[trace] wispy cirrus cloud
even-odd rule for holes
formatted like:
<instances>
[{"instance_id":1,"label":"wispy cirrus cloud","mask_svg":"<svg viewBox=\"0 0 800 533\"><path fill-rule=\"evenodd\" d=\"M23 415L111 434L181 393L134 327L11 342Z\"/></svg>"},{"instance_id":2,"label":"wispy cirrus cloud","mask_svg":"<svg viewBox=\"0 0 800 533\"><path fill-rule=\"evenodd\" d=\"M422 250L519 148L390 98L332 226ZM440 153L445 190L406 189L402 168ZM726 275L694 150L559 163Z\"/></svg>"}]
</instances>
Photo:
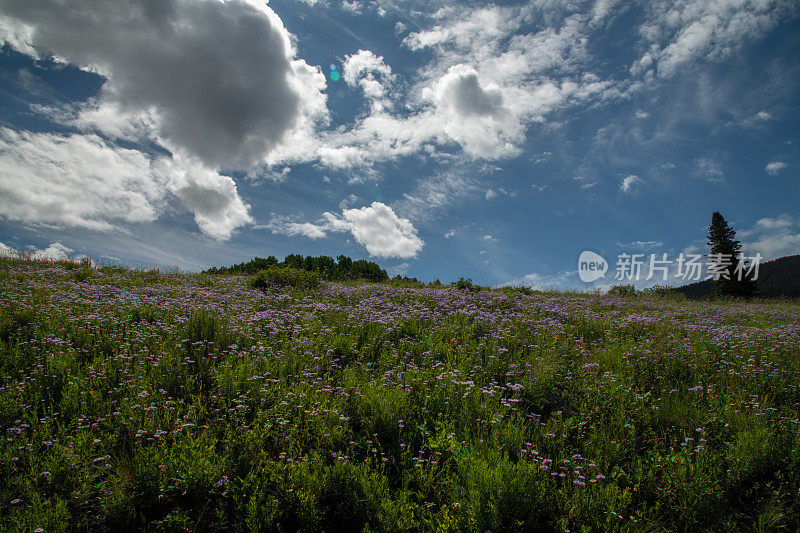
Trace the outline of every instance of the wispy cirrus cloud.
<instances>
[{"instance_id":1,"label":"wispy cirrus cloud","mask_svg":"<svg viewBox=\"0 0 800 533\"><path fill-rule=\"evenodd\" d=\"M620 185L620 190L625 193L631 192L634 186L638 183L642 183L644 181L636 175L627 175L622 181Z\"/></svg>"},{"instance_id":2,"label":"wispy cirrus cloud","mask_svg":"<svg viewBox=\"0 0 800 533\"><path fill-rule=\"evenodd\" d=\"M631 72L647 79L671 77L704 61L719 61L726 58L743 43L763 35L782 21L796 14L798 8L796 3L789 0L746 0L731 2L726 1L684 0L677 2L666 0L655 0L646 3L647 20L638 28L648 50L632 65Z\"/></svg>"}]
</instances>

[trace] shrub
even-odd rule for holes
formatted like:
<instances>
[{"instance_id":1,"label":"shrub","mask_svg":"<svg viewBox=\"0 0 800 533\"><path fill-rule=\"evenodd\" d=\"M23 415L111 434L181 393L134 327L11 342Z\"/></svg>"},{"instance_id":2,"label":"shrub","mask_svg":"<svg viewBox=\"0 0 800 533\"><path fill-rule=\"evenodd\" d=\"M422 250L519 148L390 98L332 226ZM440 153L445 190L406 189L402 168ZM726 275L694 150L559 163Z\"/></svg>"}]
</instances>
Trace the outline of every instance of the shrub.
<instances>
[{"instance_id":1,"label":"shrub","mask_svg":"<svg viewBox=\"0 0 800 533\"><path fill-rule=\"evenodd\" d=\"M673 287L662 285L654 285L656 286L649 287L642 290L642 294L650 296L656 296L666 298L674 299L683 301L687 298L685 295L676 291Z\"/></svg>"},{"instance_id":2,"label":"shrub","mask_svg":"<svg viewBox=\"0 0 800 533\"><path fill-rule=\"evenodd\" d=\"M636 296L636 291L634 285L630 284L628 285L615 285L610 288L607 293L609 296L632 297Z\"/></svg>"},{"instance_id":3,"label":"shrub","mask_svg":"<svg viewBox=\"0 0 800 533\"><path fill-rule=\"evenodd\" d=\"M474 284L471 278L465 278L461 277L450 285L460 290L478 291L485 290L485 288L477 284Z\"/></svg>"},{"instance_id":4,"label":"shrub","mask_svg":"<svg viewBox=\"0 0 800 533\"><path fill-rule=\"evenodd\" d=\"M312 289L318 287L320 283L320 277L318 273L286 267L272 266L264 270L259 271L250 281L250 288L262 289L271 285L280 286L285 286L302 289Z\"/></svg>"},{"instance_id":5,"label":"shrub","mask_svg":"<svg viewBox=\"0 0 800 533\"><path fill-rule=\"evenodd\" d=\"M500 292L507 294L521 294L529 296L534 294L534 291L531 287L523 285L511 285L509 286L504 286L497 289Z\"/></svg>"}]
</instances>

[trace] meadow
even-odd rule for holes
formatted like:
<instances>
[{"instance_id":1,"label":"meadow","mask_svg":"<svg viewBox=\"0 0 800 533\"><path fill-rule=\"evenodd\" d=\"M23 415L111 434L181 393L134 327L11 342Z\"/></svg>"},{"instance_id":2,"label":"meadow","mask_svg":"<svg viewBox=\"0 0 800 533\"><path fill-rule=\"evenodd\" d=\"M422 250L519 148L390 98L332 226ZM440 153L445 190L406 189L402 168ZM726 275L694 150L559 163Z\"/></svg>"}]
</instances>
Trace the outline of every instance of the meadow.
<instances>
[{"instance_id":1,"label":"meadow","mask_svg":"<svg viewBox=\"0 0 800 533\"><path fill-rule=\"evenodd\" d=\"M796 531L800 522L800 305L796 302L689 302L672 297L542 293L509 289L480 291L364 283L326 283L303 289L275 286L251 289L248 276L196 274L0 259L0 527L5 531L574 531Z\"/></svg>"}]
</instances>

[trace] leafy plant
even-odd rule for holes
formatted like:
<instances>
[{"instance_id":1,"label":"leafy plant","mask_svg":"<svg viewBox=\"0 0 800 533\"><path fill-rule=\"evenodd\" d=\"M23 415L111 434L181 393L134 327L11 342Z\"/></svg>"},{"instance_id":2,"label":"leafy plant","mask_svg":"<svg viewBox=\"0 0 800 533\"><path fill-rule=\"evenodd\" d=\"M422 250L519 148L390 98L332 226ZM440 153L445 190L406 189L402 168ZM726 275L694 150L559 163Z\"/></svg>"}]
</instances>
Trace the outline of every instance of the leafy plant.
<instances>
[{"instance_id":1,"label":"leafy plant","mask_svg":"<svg viewBox=\"0 0 800 533\"><path fill-rule=\"evenodd\" d=\"M317 273L286 267L271 266L267 269L259 271L251 280L249 284L251 288L262 289L270 286L285 287L290 287L300 289L312 289L318 287L320 283L320 277Z\"/></svg>"},{"instance_id":2,"label":"leafy plant","mask_svg":"<svg viewBox=\"0 0 800 533\"><path fill-rule=\"evenodd\" d=\"M625 297L627 298L636 296L636 291L634 285L630 284L626 285L615 285L609 288L607 294L610 296Z\"/></svg>"}]
</instances>

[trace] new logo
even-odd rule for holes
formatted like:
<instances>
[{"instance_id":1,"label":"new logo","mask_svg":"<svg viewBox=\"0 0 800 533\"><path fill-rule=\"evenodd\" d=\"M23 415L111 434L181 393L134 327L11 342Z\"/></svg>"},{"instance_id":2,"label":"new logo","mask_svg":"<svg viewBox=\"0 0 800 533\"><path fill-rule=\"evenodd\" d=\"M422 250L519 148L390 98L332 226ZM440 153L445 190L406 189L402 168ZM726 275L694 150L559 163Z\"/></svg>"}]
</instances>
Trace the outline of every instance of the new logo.
<instances>
[{"instance_id":1,"label":"new logo","mask_svg":"<svg viewBox=\"0 0 800 533\"><path fill-rule=\"evenodd\" d=\"M591 251L584 251L579 255L578 266L578 273L582 282L589 283L598 279L603 278L608 269L608 262L601 256Z\"/></svg>"}]
</instances>

